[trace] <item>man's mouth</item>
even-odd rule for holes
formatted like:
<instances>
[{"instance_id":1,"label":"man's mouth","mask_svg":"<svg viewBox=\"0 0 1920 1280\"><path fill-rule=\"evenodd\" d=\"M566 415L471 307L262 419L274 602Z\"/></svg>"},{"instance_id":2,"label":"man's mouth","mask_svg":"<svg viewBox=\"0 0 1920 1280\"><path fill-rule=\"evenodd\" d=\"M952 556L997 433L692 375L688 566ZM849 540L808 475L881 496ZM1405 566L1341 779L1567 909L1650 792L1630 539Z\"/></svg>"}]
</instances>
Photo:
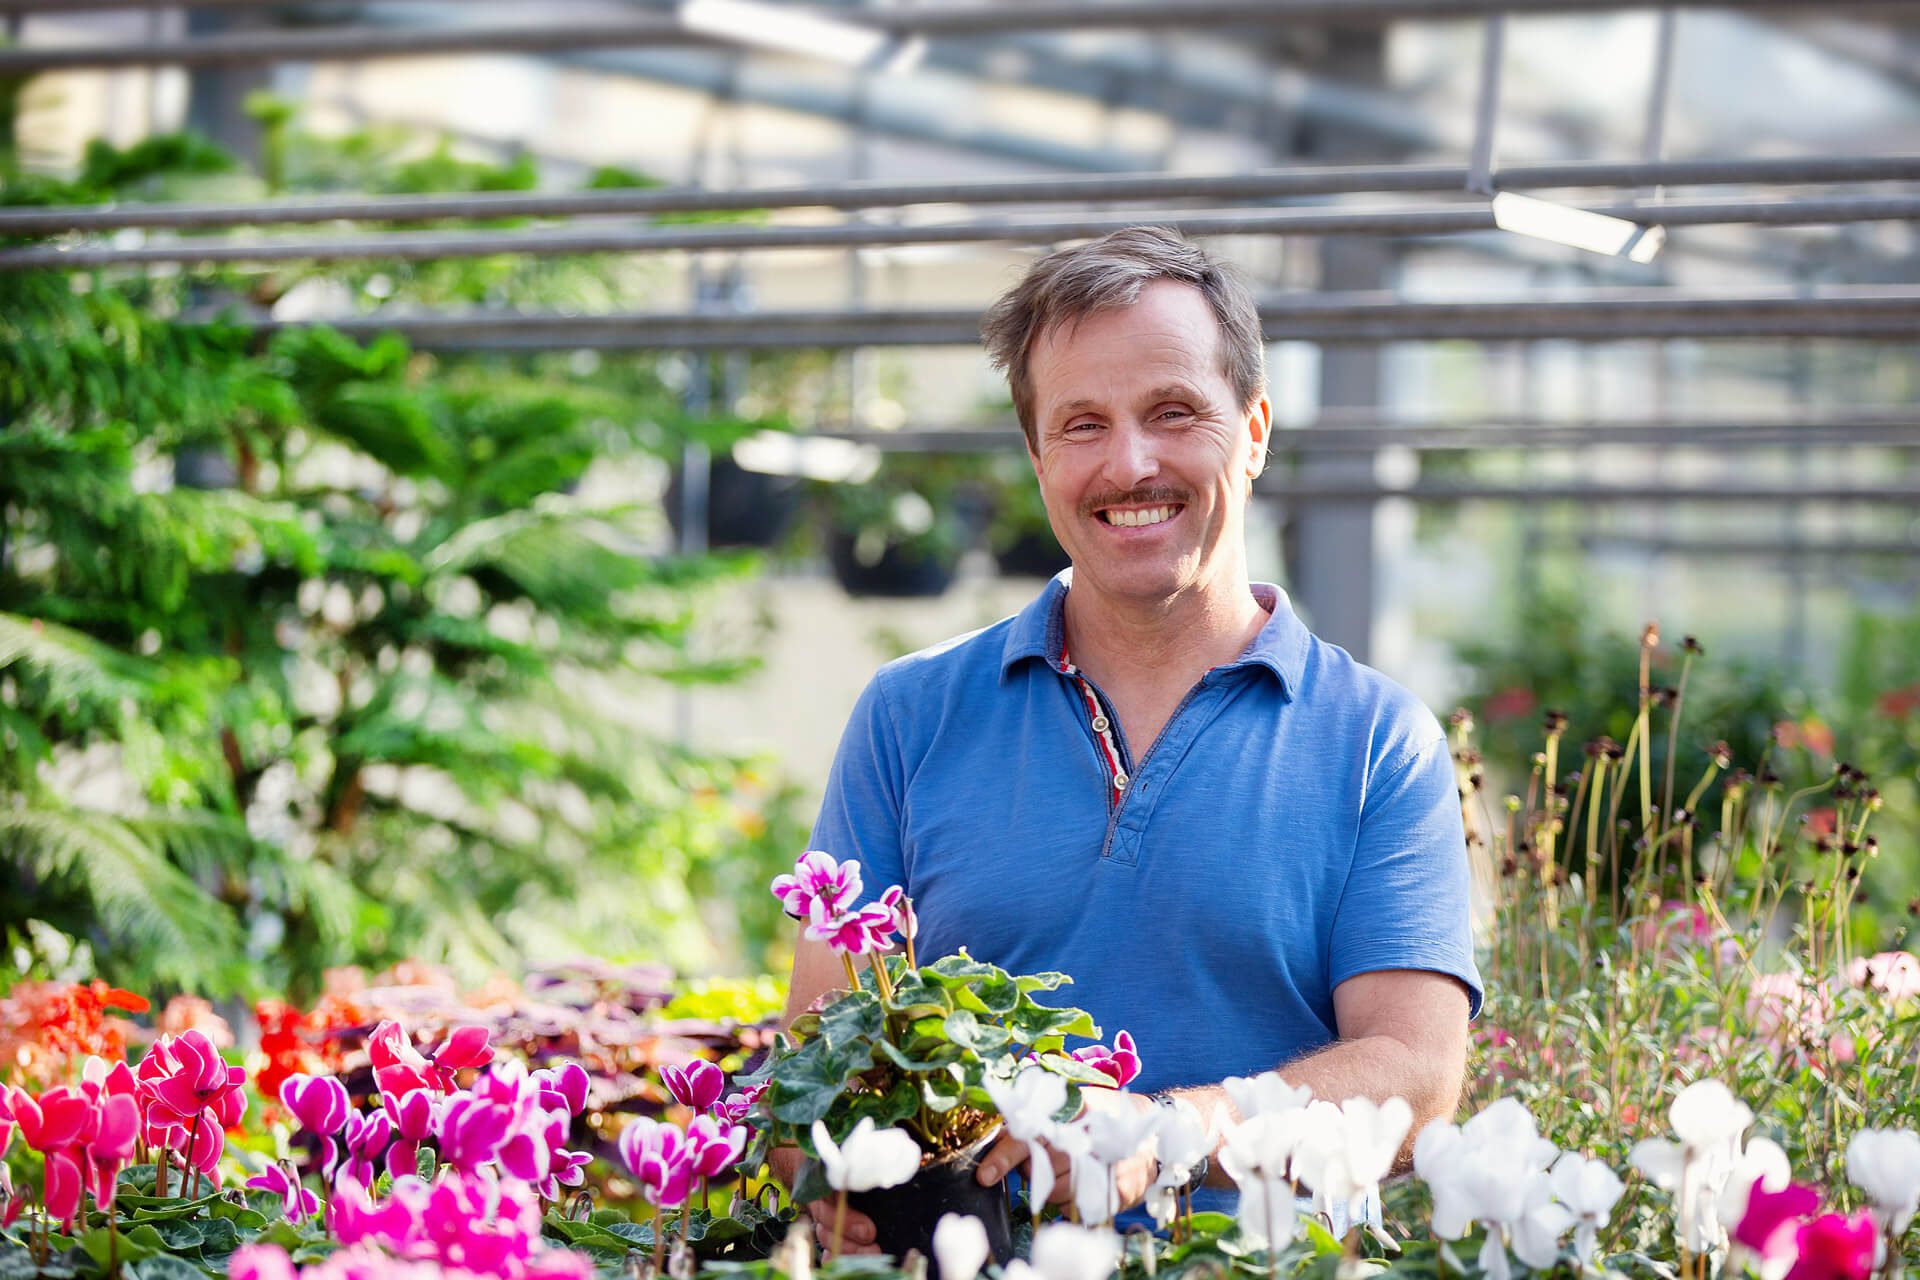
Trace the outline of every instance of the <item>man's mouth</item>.
<instances>
[{"instance_id":1,"label":"man's mouth","mask_svg":"<svg viewBox=\"0 0 1920 1280\"><path fill-rule=\"evenodd\" d=\"M1150 526L1165 522L1177 516L1184 508L1183 504L1167 504L1158 506L1134 509L1110 508L1097 512L1098 518L1111 526L1133 528Z\"/></svg>"}]
</instances>

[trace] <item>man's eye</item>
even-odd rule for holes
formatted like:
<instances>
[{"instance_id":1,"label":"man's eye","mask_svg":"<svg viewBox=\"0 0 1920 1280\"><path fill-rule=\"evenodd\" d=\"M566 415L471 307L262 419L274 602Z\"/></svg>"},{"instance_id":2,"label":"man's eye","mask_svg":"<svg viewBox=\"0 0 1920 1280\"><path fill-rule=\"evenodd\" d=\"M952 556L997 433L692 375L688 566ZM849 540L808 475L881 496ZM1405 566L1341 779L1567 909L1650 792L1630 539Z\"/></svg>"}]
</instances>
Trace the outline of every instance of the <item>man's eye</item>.
<instances>
[{"instance_id":1,"label":"man's eye","mask_svg":"<svg viewBox=\"0 0 1920 1280\"><path fill-rule=\"evenodd\" d=\"M1160 412L1157 416L1157 420L1165 421L1189 417L1189 411L1184 408L1170 408Z\"/></svg>"},{"instance_id":2,"label":"man's eye","mask_svg":"<svg viewBox=\"0 0 1920 1280\"><path fill-rule=\"evenodd\" d=\"M1097 429L1100 424L1092 421L1082 421L1069 424L1064 430L1068 433L1082 433Z\"/></svg>"}]
</instances>

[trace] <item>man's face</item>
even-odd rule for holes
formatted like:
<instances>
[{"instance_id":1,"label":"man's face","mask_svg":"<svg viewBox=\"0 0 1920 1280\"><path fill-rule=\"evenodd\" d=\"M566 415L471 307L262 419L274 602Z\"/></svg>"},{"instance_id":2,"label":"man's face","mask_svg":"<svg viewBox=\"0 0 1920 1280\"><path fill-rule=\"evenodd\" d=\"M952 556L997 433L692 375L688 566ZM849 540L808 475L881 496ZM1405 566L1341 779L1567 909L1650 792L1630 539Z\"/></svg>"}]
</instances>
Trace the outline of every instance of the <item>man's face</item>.
<instances>
[{"instance_id":1,"label":"man's face","mask_svg":"<svg viewBox=\"0 0 1920 1280\"><path fill-rule=\"evenodd\" d=\"M1147 286L1134 306L1094 313L1071 326L1054 326L1036 341L1029 360L1036 442L1031 458L1053 529L1074 563L1075 585L1089 584L1098 592L1137 602L1166 601L1244 563L1243 517L1249 489L1263 462L1271 409L1265 396L1243 410L1222 369L1219 325L1199 289L1162 280Z\"/></svg>"}]
</instances>

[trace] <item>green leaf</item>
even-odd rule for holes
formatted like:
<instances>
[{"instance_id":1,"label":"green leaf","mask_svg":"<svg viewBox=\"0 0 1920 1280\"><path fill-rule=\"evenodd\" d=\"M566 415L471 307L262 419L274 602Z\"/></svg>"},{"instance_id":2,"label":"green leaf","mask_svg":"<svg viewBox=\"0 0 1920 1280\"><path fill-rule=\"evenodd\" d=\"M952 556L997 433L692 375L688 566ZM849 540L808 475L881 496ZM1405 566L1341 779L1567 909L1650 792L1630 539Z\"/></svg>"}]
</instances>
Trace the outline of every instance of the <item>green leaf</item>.
<instances>
[{"instance_id":1,"label":"green leaf","mask_svg":"<svg viewBox=\"0 0 1920 1280\"><path fill-rule=\"evenodd\" d=\"M423 1181L431 1182L435 1176L438 1166L436 1151L430 1146L422 1145L418 1150L416 1156L416 1174Z\"/></svg>"},{"instance_id":2,"label":"green leaf","mask_svg":"<svg viewBox=\"0 0 1920 1280\"><path fill-rule=\"evenodd\" d=\"M945 1019L944 1027L947 1037L955 1044L977 1053L990 1053L1003 1048L1011 1042L1012 1036L1007 1028L981 1022L972 1010L962 1008L956 1010Z\"/></svg>"},{"instance_id":3,"label":"green leaf","mask_svg":"<svg viewBox=\"0 0 1920 1280\"><path fill-rule=\"evenodd\" d=\"M1075 1008L1051 1008L1023 998L1019 1004L1006 1018L1007 1026L1021 1043L1029 1043L1051 1036L1077 1036L1089 1039L1097 1038L1101 1032L1085 1011Z\"/></svg>"},{"instance_id":4,"label":"green leaf","mask_svg":"<svg viewBox=\"0 0 1920 1280\"><path fill-rule=\"evenodd\" d=\"M791 1200L796 1205L803 1205L833 1196L833 1190L826 1178L824 1165L816 1158L808 1158L802 1166L791 1189Z\"/></svg>"},{"instance_id":5,"label":"green leaf","mask_svg":"<svg viewBox=\"0 0 1920 1280\"><path fill-rule=\"evenodd\" d=\"M152 1225L144 1223L119 1234L117 1250L118 1257L123 1261L137 1261L168 1253L167 1242ZM77 1239L76 1245L103 1267L108 1265L112 1243L107 1229L102 1227L88 1230Z\"/></svg>"},{"instance_id":6,"label":"green leaf","mask_svg":"<svg viewBox=\"0 0 1920 1280\"><path fill-rule=\"evenodd\" d=\"M1016 976L1014 980L1019 989L1023 994L1038 990L1052 990L1064 985L1071 985L1073 980L1066 974L1054 971L1047 971L1036 974Z\"/></svg>"},{"instance_id":7,"label":"green leaf","mask_svg":"<svg viewBox=\"0 0 1920 1280\"><path fill-rule=\"evenodd\" d=\"M1005 974L997 972L984 980L972 989L988 1013L1001 1017L1013 1012L1020 1003L1023 993L1015 980Z\"/></svg>"},{"instance_id":8,"label":"green leaf","mask_svg":"<svg viewBox=\"0 0 1920 1280\"><path fill-rule=\"evenodd\" d=\"M921 966L920 973L923 981L950 989L965 988L991 977L1007 978L1005 971L974 959L963 948L959 953L942 958L931 965Z\"/></svg>"},{"instance_id":9,"label":"green leaf","mask_svg":"<svg viewBox=\"0 0 1920 1280\"><path fill-rule=\"evenodd\" d=\"M923 1056L914 1056L887 1040L878 1041L878 1047L883 1055L904 1071L915 1073L924 1073L941 1069L960 1059L964 1050L954 1044L928 1038L916 1038L916 1047L922 1044L928 1045Z\"/></svg>"},{"instance_id":10,"label":"green leaf","mask_svg":"<svg viewBox=\"0 0 1920 1280\"><path fill-rule=\"evenodd\" d=\"M127 1273L136 1280L205 1280L209 1272L178 1256L162 1254L136 1262L127 1268Z\"/></svg>"},{"instance_id":11,"label":"green leaf","mask_svg":"<svg viewBox=\"0 0 1920 1280\"><path fill-rule=\"evenodd\" d=\"M780 1062L769 1088L772 1114L778 1121L804 1127L826 1117L848 1082L871 1065L870 1055L835 1051L823 1035Z\"/></svg>"},{"instance_id":12,"label":"green leaf","mask_svg":"<svg viewBox=\"0 0 1920 1280\"><path fill-rule=\"evenodd\" d=\"M877 997L870 992L863 990L845 995L821 1012L818 1037L832 1049L839 1050L859 1041L874 1041L884 1036L885 1014Z\"/></svg>"}]
</instances>

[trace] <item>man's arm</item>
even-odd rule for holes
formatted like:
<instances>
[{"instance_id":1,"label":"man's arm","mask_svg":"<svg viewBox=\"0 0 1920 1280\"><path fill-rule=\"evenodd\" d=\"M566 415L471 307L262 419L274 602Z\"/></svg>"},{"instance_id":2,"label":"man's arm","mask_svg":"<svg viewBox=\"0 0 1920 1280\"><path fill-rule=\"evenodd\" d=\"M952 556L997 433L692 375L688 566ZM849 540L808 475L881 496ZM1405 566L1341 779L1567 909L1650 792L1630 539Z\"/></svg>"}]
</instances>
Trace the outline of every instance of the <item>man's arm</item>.
<instances>
[{"instance_id":1,"label":"man's arm","mask_svg":"<svg viewBox=\"0 0 1920 1280\"><path fill-rule=\"evenodd\" d=\"M1355 975L1333 991L1339 1040L1278 1069L1289 1084L1310 1086L1315 1098L1337 1103L1359 1095L1380 1103L1395 1095L1408 1101L1414 1117L1398 1163L1409 1161L1413 1139L1433 1118L1450 1118L1457 1108L1464 1075L1468 1035L1468 996L1464 986L1448 975L1416 970L1385 970ZM1188 1101L1222 1131L1244 1119L1220 1084L1173 1090L1169 1095ZM980 1181L992 1184L1029 1158L1026 1145L1004 1137L981 1163ZM1156 1172L1151 1157L1135 1157L1114 1171L1124 1204L1141 1199ZM1154 1105L1147 1096L1090 1089L1083 1092L1091 1105ZM1207 1184L1224 1187L1235 1185L1216 1159L1208 1173Z\"/></svg>"}]
</instances>

